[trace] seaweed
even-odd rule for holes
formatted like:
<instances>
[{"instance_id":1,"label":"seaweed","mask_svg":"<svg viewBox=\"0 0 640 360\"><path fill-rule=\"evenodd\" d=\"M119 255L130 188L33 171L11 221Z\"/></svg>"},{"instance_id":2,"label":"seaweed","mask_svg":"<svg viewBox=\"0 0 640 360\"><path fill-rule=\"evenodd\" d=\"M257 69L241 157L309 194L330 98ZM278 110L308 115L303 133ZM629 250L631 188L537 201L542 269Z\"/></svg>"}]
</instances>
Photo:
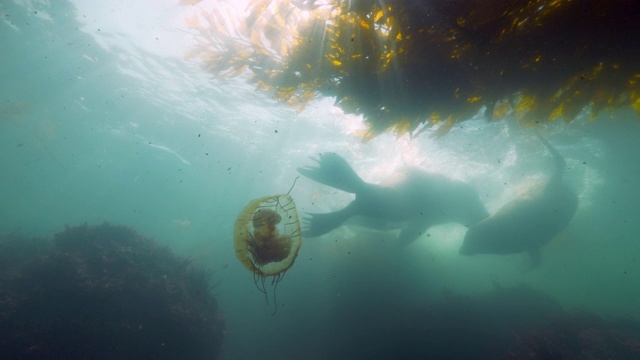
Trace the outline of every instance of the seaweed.
<instances>
[{"instance_id":1,"label":"seaweed","mask_svg":"<svg viewBox=\"0 0 640 360\"><path fill-rule=\"evenodd\" d=\"M254 0L250 5L244 19L231 17L223 7L205 10L187 21L198 43L187 56L199 59L207 70L218 76L249 74L250 81L276 98L300 110L316 97L331 97L345 113L362 115L370 128L363 138L368 139L388 130L401 134L416 134L425 129L436 127L435 136L443 135L459 123L480 114L490 121L512 116L520 124L531 127L560 119L569 122L582 115L594 119L602 109L632 108L640 113L640 41L636 29L640 15L634 2L596 2L585 0L479 0L459 1L437 0L427 2L418 0L354 1L334 0L302 2L289 0Z\"/></svg>"}]
</instances>

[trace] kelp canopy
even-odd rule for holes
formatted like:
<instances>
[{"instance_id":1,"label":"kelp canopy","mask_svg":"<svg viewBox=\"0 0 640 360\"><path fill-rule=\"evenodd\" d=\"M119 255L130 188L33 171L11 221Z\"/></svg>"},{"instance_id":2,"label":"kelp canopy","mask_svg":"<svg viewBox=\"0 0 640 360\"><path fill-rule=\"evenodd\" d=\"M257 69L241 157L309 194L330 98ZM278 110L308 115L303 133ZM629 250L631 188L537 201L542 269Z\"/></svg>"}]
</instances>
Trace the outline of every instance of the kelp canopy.
<instances>
[{"instance_id":1,"label":"kelp canopy","mask_svg":"<svg viewBox=\"0 0 640 360\"><path fill-rule=\"evenodd\" d=\"M200 58L211 72L225 77L249 72L252 81L261 89L273 92L274 97L300 109L317 96L335 97L337 105L347 114L362 114L369 126L369 138L391 128L400 134L414 132L420 124L432 125L440 124L439 133L445 133L456 123L482 112L490 119L500 119L512 114L522 124L529 125L561 119L569 121L582 114L595 118L600 110L632 106L640 113L640 33L637 29L640 18L640 6L634 1L551 0L350 0L255 0L250 4L244 19L232 18L220 7L200 13L188 21L201 44L189 55Z\"/></svg>"}]
</instances>

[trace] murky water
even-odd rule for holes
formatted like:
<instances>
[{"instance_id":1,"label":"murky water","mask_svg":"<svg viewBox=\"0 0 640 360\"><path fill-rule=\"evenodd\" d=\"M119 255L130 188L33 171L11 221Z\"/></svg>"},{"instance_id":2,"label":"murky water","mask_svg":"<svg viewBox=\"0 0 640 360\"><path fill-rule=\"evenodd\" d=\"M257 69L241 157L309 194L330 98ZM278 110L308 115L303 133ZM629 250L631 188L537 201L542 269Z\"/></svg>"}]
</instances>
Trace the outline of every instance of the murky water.
<instances>
[{"instance_id":1,"label":"murky water","mask_svg":"<svg viewBox=\"0 0 640 360\"><path fill-rule=\"evenodd\" d=\"M298 175L296 168L313 163L308 157L327 150L341 154L366 181L379 182L401 166L416 166L471 183L492 213L536 181L551 173L552 160L530 129L521 128L509 120L493 123L471 119L440 140L424 135L412 139L385 134L363 144L354 132L364 127L360 119L343 115L329 100L317 100L301 113L274 101L239 78L218 79L182 57L188 48L188 34L181 33L185 10L169 1L156 6L108 4L96 10L94 2L5 1L0 7L0 42L4 50L0 56L0 169L0 233L14 232L32 237L48 237L69 225L111 223L127 225L213 272L211 280L227 325L222 354L223 359L284 359L373 358L420 358L419 337L436 317L427 313L445 296L479 296L523 284L546 294L566 311L587 310L603 316L628 317L640 313L640 244L637 236L640 213L640 193L637 189L640 125L631 111L603 112L596 122L557 123L538 129L568 161L564 179L579 194L578 210L568 228L542 249L542 266L529 271L527 254L462 256L457 253L467 228L456 223L433 227L417 241L400 251L394 243L396 234L346 226L319 238L305 239L296 262L277 287L277 315L254 284L251 274L235 258L232 241L234 220L239 212L253 198L287 192ZM301 212L326 212L342 208L354 197L301 177L291 192ZM516 296L516 300L487 300L520 302L524 314L531 304Z\"/></svg>"}]
</instances>

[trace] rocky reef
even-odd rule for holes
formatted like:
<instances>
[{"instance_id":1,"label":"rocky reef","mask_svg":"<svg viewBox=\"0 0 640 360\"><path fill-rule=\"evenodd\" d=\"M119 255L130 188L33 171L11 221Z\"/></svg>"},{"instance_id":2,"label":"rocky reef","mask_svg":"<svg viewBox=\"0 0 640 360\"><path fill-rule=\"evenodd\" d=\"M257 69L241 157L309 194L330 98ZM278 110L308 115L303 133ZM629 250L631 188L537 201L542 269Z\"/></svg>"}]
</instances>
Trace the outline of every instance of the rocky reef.
<instances>
[{"instance_id":1,"label":"rocky reef","mask_svg":"<svg viewBox=\"0 0 640 360\"><path fill-rule=\"evenodd\" d=\"M14 234L0 237L0 338L0 348L5 358L107 359L111 358L182 359L214 359L218 357L224 333L225 324L218 309L217 301L211 291L207 272L127 227L104 224L99 226L68 227L50 239L29 239Z\"/></svg>"}]
</instances>

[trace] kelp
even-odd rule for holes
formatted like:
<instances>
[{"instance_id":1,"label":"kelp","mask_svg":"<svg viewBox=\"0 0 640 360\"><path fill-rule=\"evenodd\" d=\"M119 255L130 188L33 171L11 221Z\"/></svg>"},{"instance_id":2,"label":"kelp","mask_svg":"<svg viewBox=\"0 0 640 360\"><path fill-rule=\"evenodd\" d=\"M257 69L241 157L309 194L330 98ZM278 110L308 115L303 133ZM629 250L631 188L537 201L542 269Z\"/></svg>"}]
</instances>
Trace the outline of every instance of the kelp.
<instances>
[{"instance_id":1,"label":"kelp","mask_svg":"<svg viewBox=\"0 0 640 360\"><path fill-rule=\"evenodd\" d=\"M640 12L634 2L596 2L584 0L480 0L459 1L377 0L325 1L257 0L250 4L243 19L232 16L222 7L202 11L188 21L199 43L188 56L198 58L208 70L219 76L246 74L259 89L271 92L272 96L300 110L317 97L332 97L345 113L362 115L370 127L365 139L391 129L399 134L414 133L423 123L429 127L438 125L437 135L444 134L460 122L480 114L493 121L513 116L520 125L531 126L561 119L569 122L582 115L592 120L603 110L631 107L640 114L640 39L635 28L640 18Z\"/></svg>"}]
</instances>

